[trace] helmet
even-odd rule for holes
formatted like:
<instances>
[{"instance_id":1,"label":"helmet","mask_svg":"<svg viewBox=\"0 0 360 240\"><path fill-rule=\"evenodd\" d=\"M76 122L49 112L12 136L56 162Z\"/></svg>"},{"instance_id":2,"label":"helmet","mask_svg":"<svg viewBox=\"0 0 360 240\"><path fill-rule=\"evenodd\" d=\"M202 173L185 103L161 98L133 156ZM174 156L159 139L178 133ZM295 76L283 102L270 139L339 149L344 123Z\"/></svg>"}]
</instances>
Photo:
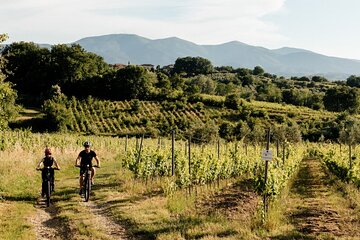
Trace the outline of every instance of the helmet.
<instances>
[{"instance_id":1,"label":"helmet","mask_svg":"<svg viewBox=\"0 0 360 240\"><path fill-rule=\"evenodd\" d=\"M44 152L45 152L45 155L51 155L52 153L50 148L46 148Z\"/></svg>"},{"instance_id":2,"label":"helmet","mask_svg":"<svg viewBox=\"0 0 360 240\"><path fill-rule=\"evenodd\" d=\"M86 140L83 144L84 147L90 147L91 146L91 142L87 141Z\"/></svg>"}]
</instances>

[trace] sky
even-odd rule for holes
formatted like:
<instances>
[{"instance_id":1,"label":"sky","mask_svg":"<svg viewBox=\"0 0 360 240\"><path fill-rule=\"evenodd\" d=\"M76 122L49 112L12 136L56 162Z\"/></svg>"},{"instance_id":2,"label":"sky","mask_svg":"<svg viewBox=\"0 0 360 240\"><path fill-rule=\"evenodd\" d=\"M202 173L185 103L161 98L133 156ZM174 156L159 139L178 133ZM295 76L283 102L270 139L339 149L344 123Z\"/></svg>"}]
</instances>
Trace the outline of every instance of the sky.
<instances>
[{"instance_id":1,"label":"sky","mask_svg":"<svg viewBox=\"0 0 360 240\"><path fill-rule=\"evenodd\" d=\"M28 41L53 44L73 42L85 37L117 33L137 34L152 39L171 37L175 36L199 44L217 44L236 40L252 45L261 46L272 49L286 46L306 49L326 55L356 59L360 59L360 33L358 26L360 22L360 14L357 13L360 8L360 0L209 0L42 0L0 0L0 33L7 33L10 37L7 43L18 41Z\"/></svg>"}]
</instances>

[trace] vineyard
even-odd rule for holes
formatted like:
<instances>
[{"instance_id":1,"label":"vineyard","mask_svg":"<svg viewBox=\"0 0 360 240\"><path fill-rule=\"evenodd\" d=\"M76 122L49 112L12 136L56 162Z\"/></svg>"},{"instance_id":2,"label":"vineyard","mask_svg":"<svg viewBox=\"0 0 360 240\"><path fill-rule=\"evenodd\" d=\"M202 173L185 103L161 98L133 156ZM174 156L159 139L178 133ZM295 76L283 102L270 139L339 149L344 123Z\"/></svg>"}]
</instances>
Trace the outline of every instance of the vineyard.
<instances>
[{"instance_id":1,"label":"vineyard","mask_svg":"<svg viewBox=\"0 0 360 240\"><path fill-rule=\"evenodd\" d=\"M313 232L305 233L301 229L293 233L286 232L290 228L285 220L293 216L286 212L300 201L289 189L293 189L292 184L302 173L309 164L321 167L333 175L334 181L345 185L351 197L353 208L357 209L356 200L359 175L358 174L359 163L354 158L350 170L348 149L338 144L295 143L277 146L276 142L270 144L273 154L273 158L268 165L267 183L264 183L265 161L261 159L261 152L265 147L265 143L247 144L241 141L235 142L226 142L222 140L212 143L199 145L192 142L177 139L157 138L123 138L100 136L87 136L63 134L34 134L29 131L3 131L0 146L0 200L1 239L39 239L49 234L43 231L51 231L61 239L83 239L96 236L97 239L222 239L225 235L229 239L259 239L267 237L291 236L296 233L299 237L314 236L318 230L310 228ZM91 141L102 162L102 168L98 170L91 205L85 205L79 201L77 181L78 172L73 166L77 153L82 149L81 145L84 140ZM43 154L44 146L51 146L62 169L56 175L56 190L53 205L48 211L39 200L40 177L34 169L36 164ZM340 237L345 236L343 232L332 232L330 226L324 233ZM324 207L334 208L333 202L323 202ZM264 208L263 197L267 197L268 209ZM358 149L352 148L352 156L358 156ZM296 218L300 224L303 220L304 216ZM327 193L331 188L325 184ZM308 205L310 211L314 205ZM50 224L40 225L46 221ZM239 221L247 223L239 225Z\"/></svg>"},{"instance_id":2,"label":"vineyard","mask_svg":"<svg viewBox=\"0 0 360 240\"><path fill-rule=\"evenodd\" d=\"M129 135L140 135L146 133L155 136L159 134L167 136L173 127L181 131L188 131L190 127L207 125L212 121L218 125L225 121L236 124L240 120L249 120L249 118L259 119L265 125L271 125L282 124L285 122L296 122L300 126L306 128L322 122L330 122L337 116L333 113L324 111L317 111L304 107L298 107L273 103L259 102L255 101L245 102L242 110L234 110L219 106L224 103L224 98L204 95L201 98L204 103L200 102L195 103L175 101L176 102L166 102L139 101L135 100L129 101L113 101L97 100L90 98L81 101L74 98L70 100L65 104L69 114L66 125L67 129L72 132L122 136Z\"/></svg>"}]
</instances>

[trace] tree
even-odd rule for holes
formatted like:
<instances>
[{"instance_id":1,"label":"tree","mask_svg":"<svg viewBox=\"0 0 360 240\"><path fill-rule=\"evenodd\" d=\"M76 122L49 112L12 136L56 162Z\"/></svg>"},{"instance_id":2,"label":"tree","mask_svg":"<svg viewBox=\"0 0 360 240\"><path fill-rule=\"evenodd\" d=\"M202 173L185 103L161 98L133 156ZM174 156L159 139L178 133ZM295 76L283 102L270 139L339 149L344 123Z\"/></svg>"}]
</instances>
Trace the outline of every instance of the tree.
<instances>
[{"instance_id":1,"label":"tree","mask_svg":"<svg viewBox=\"0 0 360 240\"><path fill-rule=\"evenodd\" d=\"M338 88L331 88L327 90L323 99L325 108L330 111L340 112L344 111L348 111L352 113L357 113L360 105L359 90L355 88L344 87L340 87Z\"/></svg>"},{"instance_id":2,"label":"tree","mask_svg":"<svg viewBox=\"0 0 360 240\"><path fill-rule=\"evenodd\" d=\"M231 94L226 96L224 104L225 106L226 107L230 109L239 110L240 107L242 102L241 101L240 97L236 94Z\"/></svg>"},{"instance_id":3,"label":"tree","mask_svg":"<svg viewBox=\"0 0 360 240\"><path fill-rule=\"evenodd\" d=\"M0 55L0 80L1 82L4 81L6 77L4 73L5 69L5 60L3 56L3 54ZM8 38L6 34L0 34L0 43L4 42L7 38ZM1 47L0 49L1 50ZM0 52L1 54L1 51Z\"/></svg>"},{"instance_id":4,"label":"tree","mask_svg":"<svg viewBox=\"0 0 360 240\"><path fill-rule=\"evenodd\" d=\"M8 44L4 49L3 54L7 62L7 70L9 73L7 80L14 84L17 91L21 94L31 95L39 97L43 93L48 91L51 86L55 84L55 81L49 77L50 64L51 60L50 51L45 48L40 48L37 44L24 42Z\"/></svg>"},{"instance_id":5,"label":"tree","mask_svg":"<svg viewBox=\"0 0 360 240\"><path fill-rule=\"evenodd\" d=\"M4 82L6 75L4 74L5 70L5 62L6 62L2 55L0 55L0 129L2 130L8 127L8 123L13 120L14 120L18 113L19 108L16 104L17 93L13 90L12 85L12 84L8 82ZM0 43L4 42L7 38L7 35L3 34L0 34Z\"/></svg>"},{"instance_id":6,"label":"tree","mask_svg":"<svg viewBox=\"0 0 360 240\"><path fill-rule=\"evenodd\" d=\"M173 73L185 73L189 76L192 76L202 74L208 74L212 72L213 70L213 66L209 60L201 57L185 57L183 58L178 58L175 62L173 70Z\"/></svg>"},{"instance_id":7,"label":"tree","mask_svg":"<svg viewBox=\"0 0 360 240\"><path fill-rule=\"evenodd\" d=\"M204 125L198 126L193 127L192 130L193 134L192 135L192 141L196 143L207 143L214 142L218 137L219 129L215 122L211 120Z\"/></svg>"},{"instance_id":8,"label":"tree","mask_svg":"<svg viewBox=\"0 0 360 240\"><path fill-rule=\"evenodd\" d=\"M257 90L258 96L258 100L262 101L275 102L281 102L282 100L282 93L280 89L273 84L271 83L261 83L263 84L259 84L256 90Z\"/></svg>"},{"instance_id":9,"label":"tree","mask_svg":"<svg viewBox=\"0 0 360 240\"><path fill-rule=\"evenodd\" d=\"M51 130L58 131L66 131L67 127L70 123L71 116L71 112L62 101L59 101L59 99L54 99L52 100L46 100L44 103L43 107L43 111L46 115L47 121Z\"/></svg>"},{"instance_id":10,"label":"tree","mask_svg":"<svg viewBox=\"0 0 360 240\"><path fill-rule=\"evenodd\" d=\"M93 53L86 52L80 45L74 44L70 46L64 44L52 46L51 50L39 47L36 43L21 42L17 43L13 43L5 47L3 53L8 63L7 68L9 75L7 80L15 84L16 89L21 95L25 95L26 99L32 98L32 102L41 103L45 98L44 93L48 93L52 85L59 85L65 94L78 96L87 95L95 89L98 90L98 85L102 86L106 84L97 84L96 80L98 80L111 70L101 57Z\"/></svg>"},{"instance_id":11,"label":"tree","mask_svg":"<svg viewBox=\"0 0 360 240\"><path fill-rule=\"evenodd\" d=\"M259 66L255 66L252 73L254 74L252 75L263 75L265 72L263 68Z\"/></svg>"},{"instance_id":12,"label":"tree","mask_svg":"<svg viewBox=\"0 0 360 240\"><path fill-rule=\"evenodd\" d=\"M233 139L234 126L231 123L227 122L223 122L219 127L219 136L224 139L228 141L232 141Z\"/></svg>"},{"instance_id":13,"label":"tree","mask_svg":"<svg viewBox=\"0 0 360 240\"><path fill-rule=\"evenodd\" d=\"M349 147L349 167L351 170L352 166L353 159L352 152L352 147L360 142L360 124L359 120L353 118L349 118L344 123L339 135L339 140L340 142L348 145Z\"/></svg>"},{"instance_id":14,"label":"tree","mask_svg":"<svg viewBox=\"0 0 360 240\"><path fill-rule=\"evenodd\" d=\"M237 125L235 127L233 131L234 131L234 134L237 140L243 140L251 131L249 127L246 122L242 121L239 121Z\"/></svg>"},{"instance_id":15,"label":"tree","mask_svg":"<svg viewBox=\"0 0 360 240\"><path fill-rule=\"evenodd\" d=\"M249 75L239 76L239 80L241 81L242 86L249 86L253 85L255 81L253 75L247 74Z\"/></svg>"},{"instance_id":16,"label":"tree","mask_svg":"<svg viewBox=\"0 0 360 240\"><path fill-rule=\"evenodd\" d=\"M53 64L52 68L53 72L55 78L57 78L59 83L72 82L85 79L104 74L108 69L108 65L104 62L103 58L93 53L88 52L78 44L73 44L69 46L65 44L61 44L51 47L51 56Z\"/></svg>"},{"instance_id":17,"label":"tree","mask_svg":"<svg viewBox=\"0 0 360 240\"><path fill-rule=\"evenodd\" d=\"M314 82L327 82L328 81L325 77L319 76L313 76L311 80Z\"/></svg>"},{"instance_id":18,"label":"tree","mask_svg":"<svg viewBox=\"0 0 360 240\"><path fill-rule=\"evenodd\" d=\"M360 87L360 77L353 75L352 75L348 77L346 81L346 85L350 86L351 87Z\"/></svg>"},{"instance_id":19,"label":"tree","mask_svg":"<svg viewBox=\"0 0 360 240\"><path fill-rule=\"evenodd\" d=\"M216 82L214 81L209 77L202 75L198 75L191 79L190 83L189 84L190 93L194 94L197 93L211 94L212 96L215 92L216 88Z\"/></svg>"},{"instance_id":20,"label":"tree","mask_svg":"<svg viewBox=\"0 0 360 240\"><path fill-rule=\"evenodd\" d=\"M149 71L143 67L139 66L130 65L126 67L117 71L115 79L111 82L112 97L119 100L124 99L146 99L150 97L154 91L154 86L157 81L155 73Z\"/></svg>"}]
</instances>

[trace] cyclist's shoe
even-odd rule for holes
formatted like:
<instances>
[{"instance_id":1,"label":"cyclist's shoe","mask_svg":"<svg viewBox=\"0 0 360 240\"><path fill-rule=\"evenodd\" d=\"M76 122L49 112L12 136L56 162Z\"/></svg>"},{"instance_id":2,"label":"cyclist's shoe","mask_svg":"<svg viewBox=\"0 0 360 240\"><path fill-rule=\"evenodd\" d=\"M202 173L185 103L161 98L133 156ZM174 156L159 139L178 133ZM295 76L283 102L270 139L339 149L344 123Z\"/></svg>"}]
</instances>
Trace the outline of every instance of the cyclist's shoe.
<instances>
[{"instance_id":1,"label":"cyclist's shoe","mask_svg":"<svg viewBox=\"0 0 360 240\"><path fill-rule=\"evenodd\" d=\"M91 186L92 186L96 185L94 183L94 181L95 180L91 181Z\"/></svg>"},{"instance_id":2,"label":"cyclist's shoe","mask_svg":"<svg viewBox=\"0 0 360 240\"><path fill-rule=\"evenodd\" d=\"M84 194L83 193L83 189L80 189L79 194L80 195Z\"/></svg>"}]
</instances>

